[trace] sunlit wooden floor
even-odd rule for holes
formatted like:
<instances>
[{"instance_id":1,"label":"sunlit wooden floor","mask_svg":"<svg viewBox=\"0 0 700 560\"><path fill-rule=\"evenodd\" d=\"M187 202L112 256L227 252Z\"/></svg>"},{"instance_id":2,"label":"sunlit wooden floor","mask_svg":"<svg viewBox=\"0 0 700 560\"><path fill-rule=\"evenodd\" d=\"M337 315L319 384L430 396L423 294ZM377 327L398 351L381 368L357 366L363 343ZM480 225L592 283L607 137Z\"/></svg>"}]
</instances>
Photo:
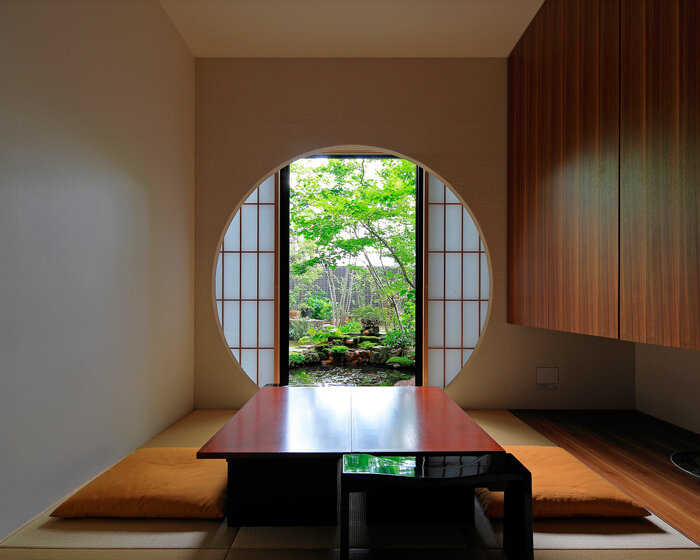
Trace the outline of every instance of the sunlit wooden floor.
<instances>
[{"instance_id":1,"label":"sunlit wooden floor","mask_svg":"<svg viewBox=\"0 0 700 560\"><path fill-rule=\"evenodd\" d=\"M700 482L679 470L670 462L670 455L675 451L700 448L700 435L683 429L636 411L526 410L512 410L514 414L557 445L569 451L594 470L598 472L696 543L700 544Z\"/></svg>"}]
</instances>

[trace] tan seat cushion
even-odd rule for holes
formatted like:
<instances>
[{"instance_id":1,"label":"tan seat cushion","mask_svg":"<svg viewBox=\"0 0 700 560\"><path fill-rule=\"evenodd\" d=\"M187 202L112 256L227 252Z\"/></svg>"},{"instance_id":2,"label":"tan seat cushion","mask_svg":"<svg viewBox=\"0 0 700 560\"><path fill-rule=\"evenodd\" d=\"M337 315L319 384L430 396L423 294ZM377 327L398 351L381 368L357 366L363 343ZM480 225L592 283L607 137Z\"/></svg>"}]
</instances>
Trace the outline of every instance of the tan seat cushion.
<instances>
[{"instance_id":1,"label":"tan seat cushion","mask_svg":"<svg viewBox=\"0 0 700 560\"><path fill-rule=\"evenodd\" d=\"M227 481L226 462L221 460L196 460L197 448L147 448L137 450L82 488L53 511L51 516L68 518L83 517L172 518L223 518Z\"/></svg>"},{"instance_id":2,"label":"tan seat cushion","mask_svg":"<svg viewBox=\"0 0 700 560\"><path fill-rule=\"evenodd\" d=\"M620 490L604 479L562 448L550 446L504 446L505 450L515 456L532 474L533 513L534 518L561 517L640 517L650 515L648 511ZM477 494L487 516L497 518L503 517L503 493L490 491L486 489L477 489Z\"/></svg>"}]
</instances>

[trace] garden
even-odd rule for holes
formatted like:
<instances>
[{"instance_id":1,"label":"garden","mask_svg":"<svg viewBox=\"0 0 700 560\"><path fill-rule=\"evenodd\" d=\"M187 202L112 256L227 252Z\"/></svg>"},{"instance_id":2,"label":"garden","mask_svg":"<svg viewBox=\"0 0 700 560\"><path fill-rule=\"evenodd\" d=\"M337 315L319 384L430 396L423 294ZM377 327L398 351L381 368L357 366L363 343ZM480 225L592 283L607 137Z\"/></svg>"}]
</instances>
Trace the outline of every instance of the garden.
<instances>
[{"instance_id":1,"label":"garden","mask_svg":"<svg viewBox=\"0 0 700 560\"><path fill-rule=\"evenodd\" d=\"M409 161L392 158L319 158L299 160L291 165L290 181L289 314L289 385L413 385L415 377L416 166Z\"/></svg>"}]
</instances>

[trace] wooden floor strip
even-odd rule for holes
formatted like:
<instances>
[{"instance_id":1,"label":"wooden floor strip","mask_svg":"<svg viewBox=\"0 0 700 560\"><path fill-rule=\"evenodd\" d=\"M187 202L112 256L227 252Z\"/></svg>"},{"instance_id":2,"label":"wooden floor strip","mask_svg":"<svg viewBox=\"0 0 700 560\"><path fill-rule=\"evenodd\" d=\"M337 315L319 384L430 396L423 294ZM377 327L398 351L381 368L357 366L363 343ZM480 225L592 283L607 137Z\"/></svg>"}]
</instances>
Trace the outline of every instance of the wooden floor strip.
<instances>
[{"instance_id":1,"label":"wooden floor strip","mask_svg":"<svg viewBox=\"0 0 700 560\"><path fill-rule=\"evenodd\" d=\"M570 452L586 464L696 543L700 545L700 482L679 470L669 460L673 452L686 449L700 449L700 435L635 411L529 410L513 410L512 413L558 445Z\"/></svg>"}]
</instances>

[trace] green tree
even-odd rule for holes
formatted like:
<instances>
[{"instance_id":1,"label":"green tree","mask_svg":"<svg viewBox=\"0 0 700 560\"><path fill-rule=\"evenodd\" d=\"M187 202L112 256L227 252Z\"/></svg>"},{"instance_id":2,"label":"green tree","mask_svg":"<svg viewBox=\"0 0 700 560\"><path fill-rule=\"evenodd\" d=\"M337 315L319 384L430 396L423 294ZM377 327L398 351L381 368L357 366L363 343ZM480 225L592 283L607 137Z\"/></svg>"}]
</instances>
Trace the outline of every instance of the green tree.
<instances>
[{"instance_id":1,"label":"green tree","mask_svg":"<svg viewBox=\"0 0 700 560\"><path fill-rule=\"evenodd\" d=\"M352 159L330 159L319 165L309 160L296 161L291 167L294 179L290 194L290 230L293 237L312 243L315 248L313 254L297 256L291 264L292 274L305 274L308 270L321 267L329 280L335 320L346 316L352 301L351 293L355 277L369 275L381 306L391 310L394 326L402 330L407 308L412 305L411 294L415 294L415 165L405 160L397 159L385 159L375 160L356 158ZM331 273L340 264L345 264L349 270L341 284Z\"/></svg>"}]
</instances>

